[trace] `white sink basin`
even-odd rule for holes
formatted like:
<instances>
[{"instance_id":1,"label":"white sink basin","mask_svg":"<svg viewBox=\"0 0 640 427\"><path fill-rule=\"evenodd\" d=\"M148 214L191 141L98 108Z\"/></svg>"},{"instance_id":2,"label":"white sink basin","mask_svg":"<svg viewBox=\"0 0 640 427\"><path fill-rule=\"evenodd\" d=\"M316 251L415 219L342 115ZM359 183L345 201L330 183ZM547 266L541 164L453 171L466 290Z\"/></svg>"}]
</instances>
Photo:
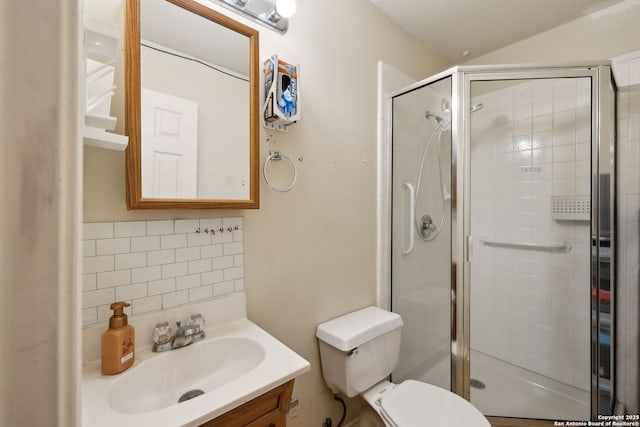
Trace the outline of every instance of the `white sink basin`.
<instances>
[{"instance_id":1,"label":"white sink basin","mask_svg":"<svg viewBox=\"0 0 640 427\"><path fill-rule=\"evenodd\" d=\"M113 376L101 375L99 361L84 366L82 386L82 425L87 427L168 426L198 426L292 379L309 370L309 363L266 332L245 318L205 329L207 338L183 348L160 353L152 353L150 347L137 348L135 365L123 373ZM183 394L194 389L203 390L204 394L181 403L177 402Z\"/></svg>"},{"instance_id":2,"label":"white sink basin","mask_svg":"<svg viewBox=\"0 0 640 427\"><path fill-rule=\"evenodd\" d=\"M238 337L227 337L214 339L190 345L186 347L165 352L135 367L125 375L119 377L110 388L108 396L108 405L116 411L127 413L143 413L178 404L180 397L185 393L195 389L203 391L207 393L247 374L265 359L265 348L254 340Z\"/></svg>"}]
</instances>

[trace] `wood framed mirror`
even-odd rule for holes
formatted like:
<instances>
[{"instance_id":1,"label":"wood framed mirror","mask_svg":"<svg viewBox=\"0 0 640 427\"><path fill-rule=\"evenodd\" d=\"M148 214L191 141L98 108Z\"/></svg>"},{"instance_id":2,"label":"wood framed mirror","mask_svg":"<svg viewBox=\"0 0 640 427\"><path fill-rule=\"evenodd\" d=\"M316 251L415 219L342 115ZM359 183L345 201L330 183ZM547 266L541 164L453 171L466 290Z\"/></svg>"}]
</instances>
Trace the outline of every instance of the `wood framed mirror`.
<instances>
[{"instance_id":1,"label":"wood framed mirror","mask_svg":"<svg viewBox=\"0 0 640 427\"><path fill-rule=\"evenodd\" d=\"M259 207L258 124L259 116L258 32L194 0L127 0L125 46L126 133L129 137L126 158L127 205L129 209L170 209L215 208L255 209Z\"/></svg>"}]
</instances>

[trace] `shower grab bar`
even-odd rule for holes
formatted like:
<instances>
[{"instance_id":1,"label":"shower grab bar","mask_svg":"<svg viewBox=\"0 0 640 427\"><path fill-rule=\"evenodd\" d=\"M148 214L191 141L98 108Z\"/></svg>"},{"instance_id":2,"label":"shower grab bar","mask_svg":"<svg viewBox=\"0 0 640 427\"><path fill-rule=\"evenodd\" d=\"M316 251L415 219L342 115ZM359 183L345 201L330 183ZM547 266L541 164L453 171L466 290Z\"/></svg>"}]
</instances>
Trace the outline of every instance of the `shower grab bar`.
<instances>
[{"instance_id":1,"label":"shower grab bar","mask_svg":"<svg viewBox=\"0 0 640 427\"><path fill-rule=\"evenodd\" d=\"M559 244L544 245L540 244L522 243L499 242L486 240L480 240L485 246L497 247L519 249L523 249L543 251L550 252L558 252L567 253L571 251L572 247L569 243L565 241Z\"/></svg>"},{"instance_id":2,"label":"shower grab bar","mask_svg":"<svg viewBox=\"0 0 640 427\"><path fill-rule=\"evenodd\" d=\"M414 234L413 229L415 222L415 189L413 185L409 182L403 182L403 187L408 190L409 194L410 203L409 204L409 219L408 223L409 241L409 247L402 251L401 254L403 257L407 257L414 249Z\"/></svg>"}]
</instances>

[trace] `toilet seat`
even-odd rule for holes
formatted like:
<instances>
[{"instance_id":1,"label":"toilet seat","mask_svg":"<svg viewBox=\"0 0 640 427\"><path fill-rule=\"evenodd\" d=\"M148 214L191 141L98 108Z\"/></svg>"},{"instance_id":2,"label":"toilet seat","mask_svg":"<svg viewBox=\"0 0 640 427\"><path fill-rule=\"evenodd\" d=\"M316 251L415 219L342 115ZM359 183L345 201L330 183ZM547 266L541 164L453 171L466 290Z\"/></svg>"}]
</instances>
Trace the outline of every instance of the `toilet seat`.
<instances>
[{"instance_id":1,"label":"toilet seat","mask_svg":"<svg viewBox=\"0 0 640 427\"><path fill-rule=\"evenodd\" d=\"M380 400L380 415L391 427L422 427L426 425L456 427L490 427L488 420L471 404L459 396L445 389L429 384L413 380L407 380L395 386L391 392Z\"/></svg>"}]
</instances>

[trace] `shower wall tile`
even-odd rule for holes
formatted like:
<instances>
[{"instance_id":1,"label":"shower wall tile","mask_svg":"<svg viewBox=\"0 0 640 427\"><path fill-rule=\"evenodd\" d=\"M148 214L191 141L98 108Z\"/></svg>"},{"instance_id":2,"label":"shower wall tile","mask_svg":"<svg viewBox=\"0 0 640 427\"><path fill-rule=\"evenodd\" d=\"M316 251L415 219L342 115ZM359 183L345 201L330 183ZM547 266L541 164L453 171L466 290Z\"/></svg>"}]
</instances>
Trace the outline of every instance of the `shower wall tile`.
<instances>
[{"instance_id":1,"label":"shower wall tile","mask_svg":"<svg viewBox=\"0 0 640 427\"><path fill-rule=\"evenodd\" d=\"M551 254L488 247L480 244L474 245L471 273L472 287L472 348L514 364L584 389L589 389L589 312L579 307L589 307L589 290L582 285L589 282L589 264L590 244L588 223L575 221L554 221L551 217L551 195L575 195L585 187L589 193L588 143L578 143L578 135L588 134L590 123L577 120L583 107L588 109L590 86L572 79L533 81L503 88L472 99L472 104L483 102L484 108L470 116L474 137L471 149L471 177L472 235L500 241L545 244L567 241L574 247L571 253Z\"/></svg>"},{"instance_id":2,"label":"shower wall tile","mask_svg":"<svg viewBox=\"0 0 640 427\"><path fill-rule=\"evenodd\" d=\"M83 229L83 324L88 325L108 320L111 314L109 306L114 301L126 301L132 304L128 313L137 314L160 310L212 297L242 290L244 285L243 228L242 217L186 220L85 223ZM204 232L196 233L198 227L218 230L224 226L224 232L217 231L215 236Z\"/></svg>"}]
</instances>

